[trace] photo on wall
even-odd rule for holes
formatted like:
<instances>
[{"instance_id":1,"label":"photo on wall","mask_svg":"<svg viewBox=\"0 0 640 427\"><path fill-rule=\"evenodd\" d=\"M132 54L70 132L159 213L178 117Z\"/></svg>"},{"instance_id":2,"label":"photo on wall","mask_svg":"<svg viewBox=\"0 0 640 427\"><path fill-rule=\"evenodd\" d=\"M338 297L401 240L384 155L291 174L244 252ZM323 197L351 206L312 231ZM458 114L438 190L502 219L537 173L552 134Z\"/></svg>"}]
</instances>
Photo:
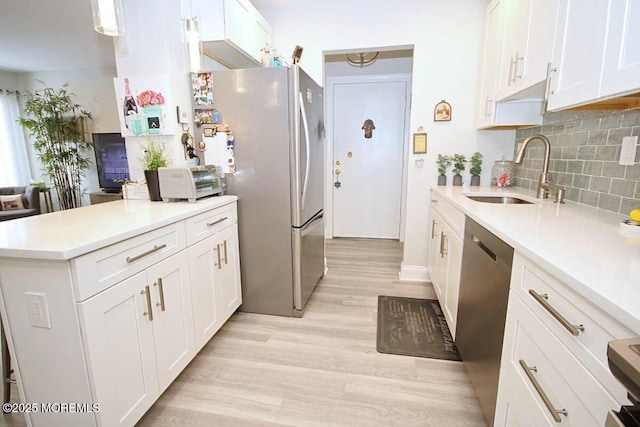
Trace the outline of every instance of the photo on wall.
<instances>
[{"instance_id":1,"label":"photo on wall","mask_svg":"<svg viewBox=\"0 0 640 427\"><path fill-rule=\"evenodd\" d=\"M122 136L167 135L172 135L173 133L168 120L169 114L168 110L169 106L168 98L169 88L167 76L163 75L154 76L114 77L114 84L118 106L120 124Z\"/></svg>"}]
</instances>

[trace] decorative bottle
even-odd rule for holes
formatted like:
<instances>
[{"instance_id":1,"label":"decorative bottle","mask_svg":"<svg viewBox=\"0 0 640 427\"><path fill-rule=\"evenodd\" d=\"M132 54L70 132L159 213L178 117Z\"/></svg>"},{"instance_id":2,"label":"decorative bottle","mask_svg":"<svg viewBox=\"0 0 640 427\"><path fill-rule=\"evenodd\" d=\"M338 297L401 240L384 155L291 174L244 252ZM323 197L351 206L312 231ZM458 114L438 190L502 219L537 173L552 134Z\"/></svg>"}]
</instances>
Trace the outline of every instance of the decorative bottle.
<instances>
[{"instance_id":1,"label":"decorative bottle","mask_svg":"<svg viewBox=\"0 0 640 427\"><path fill-rule=\"evenodd\" d=\"M496 160L492 168L491 173L491 185L499 187L512 187L513 171L513 161Z\"/></svg>"},{"instance_id":2,"label":"decorative bottle","mask_svg":"<svg viewBox=\"0 0 640 427\"><path fill-rule=\"evenodd\" d=\"M138 114L138 108L136 102L131 94L129 80L128 78L124 78L125 88L125 95L123 103L123 111L125 124L128 129L129 125L127 119L130 116Z\"/></svg>"}]
</instances>

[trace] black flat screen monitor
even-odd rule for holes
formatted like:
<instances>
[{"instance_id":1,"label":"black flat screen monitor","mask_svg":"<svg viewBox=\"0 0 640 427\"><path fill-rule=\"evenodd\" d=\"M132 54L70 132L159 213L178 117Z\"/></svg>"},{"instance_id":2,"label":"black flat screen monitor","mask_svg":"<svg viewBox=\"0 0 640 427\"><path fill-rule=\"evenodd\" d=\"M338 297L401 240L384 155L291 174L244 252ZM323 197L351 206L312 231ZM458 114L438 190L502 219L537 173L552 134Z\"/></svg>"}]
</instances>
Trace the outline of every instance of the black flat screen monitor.
<instances>
[{"instance_id":1,"label":"black flat screen monitor","mask_svg":"<svg viewBox=\"0 0 640 427\"><path fill-rule=\"evenodd\" d=\"M126 180L130 178L126 151L125 140L120 133L92 133L96 163L100 187L107 193L117 193L121 191L122 186Z\"/></svg>"}]
</instances>

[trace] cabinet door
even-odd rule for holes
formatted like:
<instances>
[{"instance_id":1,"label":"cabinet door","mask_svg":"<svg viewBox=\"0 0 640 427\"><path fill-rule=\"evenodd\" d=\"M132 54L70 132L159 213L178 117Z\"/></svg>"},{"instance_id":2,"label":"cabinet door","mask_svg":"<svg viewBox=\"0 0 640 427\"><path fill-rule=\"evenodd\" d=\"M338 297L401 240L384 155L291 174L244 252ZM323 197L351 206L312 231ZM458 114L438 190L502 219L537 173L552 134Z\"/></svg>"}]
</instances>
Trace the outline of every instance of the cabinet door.
<instances>
[{"instance_id":1,"label":"cabinet door","mask_svg":"<svg viewBox=\"0 0 640 427\"><path fill-rule=\"evenodd\" d=\"M148 315L147 295L145 289L147 284L145 271L127 279L78 305L83 335L95 402L101 403L101 410L97 415L103 426L131 426L148 410L159 395L152 322Z\"/></svg>"},{"instance_id":2,"label":"cabinet door","mask_svg":"<svg viewBox=\"0 0 640 427\"><path fill-rule=\"evenodd\" d=\"M250 34L251 32L251 13L252 5L246 0L224 0L225 28L226 38L238 47L246 52L251 50Z\"/></svg>"},{"instance_id":3,"label":"cabinet door","mask_svg":"<svg viewBox=\"0 0 640 427\"><path fill-rule=\"evenodd\" d=\"M441 219L439 215L432 208L431 213L430 238L429 242L428 263L428 273L433 286L436 287L437 272L439 256L440 226L439 226Z\"/></svg>"},{"instance_id":4,"label":"cabinet door","mask_svg":"<svg viewBox=\"0 0 640 427\"><path fill-rule=\"evenodd\" d=\"M640 20L640 2L637 0L611 1L609 20L607 42L603 67L600 96L605 97L640 90L640 28L637 24Z\"/></svg>"},{"instance_id":5,"label":"cabinet door","mask_svg":"<svg viewBox=\"0 0 640 427\"><path fill-rule=\"evenodd\" d=\"M261 61L261 50L268 44L270 45L271 26L255 9L251 16L252 18L252 35L250 39L251 47L249 53L255 60Z\"/></svg>"},{"instance_id":6,"label":"cabinet door","mask_svg":"<svg viewBox=\"0 0 640 427\"><path fill-rule=\"evenodd\" d=\"M496 99L500 100L516 91L516 83L518 72L518 67L520 67L524 57L524 47L526 43L525 37L528 27L528 23L531 6L531 0L509 0L506 5L505 30L503 37L505 41L499 63L498 80L496 92Z\"/></svg>"},{"instance_id":7,"label":"cabinet door","mask_svg":"<svg viewBox=\"0 0 640 427\"><path fill-rule=\"evenodd\" d=\"M188 258L185 250L155 265L147 270L147 284L151 289L153 313L153 328L160 392L164 391L168 386L188 364L196 353L193 326L192 302L188 269Z\"/></svg>"},{"instance_id":8,"label":"cabinet door","mask_svg":"<svg viewBox=\"0 0 640 427\"><path fill-rule=\"evenodd\" d=\"M240 267L237 224L225 229L218 234L218 238L217 251L219 252L220 268L216 271L219 277L216 288L219 292L220 314L222 318L222 322L226 321L240 305L242 301L240 273Z\"/></svg>"},{"instance_id":9,"label":"cabinet door","mask_svg":"<svg viewBox=\"0 0 640 427\"><path fill-rule=\"evenodd\" d=\"M608 2L603 0L561 0L558 15L558 35L555 42L553 60L551 65L550 86L548 102L548 110L556 110L586 103L598 97L606 27Z\"/></svg>"},{"instance_id":10,"label":"cabinet door","mask_svg":"<svg viewBox=\"0 0 640 427\"><path fill-rule=\"evenodd\" d=\"M517 89L521 90L529 88L546 80L548 64L552 61L554 44L557 27L559 0L537 0L530 2L524 24L527 29L519 55L519 62L516 66Z\"/></svg>"},{"instance_id":11,"label":"cabinet door","mask_svg":"<svg viewBox=\"0 0 640 427\"><path fill-rule=\"evenodd\" d=\"M218 268L218 253L216 249L217 236L213 235L195 244L188 249L191 282L192 286L193 318L194 318L196 349L198 351L211 339L223 323L218 306L218 296L215 290L217 285L216 272Z\"/></svg>"},{"instance_id":12,"label":"cabinet door","mask_svg":"<svg viewBox=\"0 0 640 427\"><path fill-rule=\"evenodd\" d=\"M452 232L447 232L447 266L446 264L447 275L445 289L445 304L443 308L452 336L455 339L460 282L460 278L462 263L462 253L463 243L461 239Z\"/></svg>"}]
</instances>

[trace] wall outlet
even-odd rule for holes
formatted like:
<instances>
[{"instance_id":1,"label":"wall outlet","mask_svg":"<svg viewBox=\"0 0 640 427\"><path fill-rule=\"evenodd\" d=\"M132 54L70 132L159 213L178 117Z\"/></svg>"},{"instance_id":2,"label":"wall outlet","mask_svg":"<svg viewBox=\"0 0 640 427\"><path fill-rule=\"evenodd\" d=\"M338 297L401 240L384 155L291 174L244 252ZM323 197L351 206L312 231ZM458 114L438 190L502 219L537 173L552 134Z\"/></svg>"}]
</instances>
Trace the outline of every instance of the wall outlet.
<instances>
[{"instance_id":1,"label":"wall outlet","mask_svg":"<svg viewBox=\"0 0 640 427\"><path fill-rule=\"evenodd\" d=\"M622 165L634 165L638 140L638 136L627 136L623 137L622 144L620 155L619 164Z\"/></svg>"},{"instance_id":2,"label":"wall outlet","mask_svg":"<svg viewBox=\"0 0 640 427\"><path fill-rule=\"evenodd\" d=\"M27 309L30 321L32 326L51 329L51 325L46 295L47 294L41 293L27 292L25 293L27 304Z\"/></svg>"}]
</instances>

